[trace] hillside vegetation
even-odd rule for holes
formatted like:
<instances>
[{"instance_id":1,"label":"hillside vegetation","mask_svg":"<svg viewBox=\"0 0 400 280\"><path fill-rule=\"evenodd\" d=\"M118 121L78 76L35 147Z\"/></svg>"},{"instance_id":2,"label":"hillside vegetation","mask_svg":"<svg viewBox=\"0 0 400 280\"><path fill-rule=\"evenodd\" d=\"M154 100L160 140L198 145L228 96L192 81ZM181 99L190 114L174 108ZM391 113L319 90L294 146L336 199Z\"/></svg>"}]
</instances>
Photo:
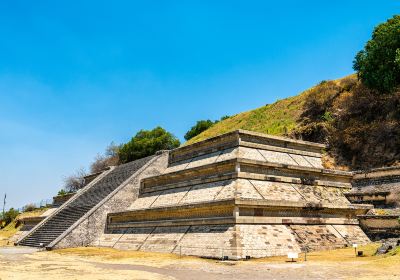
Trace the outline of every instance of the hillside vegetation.
<instances>
[{"instance_id":1,"label":"hillside vegetation","mask_svg":"<svg viewBox=\"0 0 400 280\"><path fill-rule=\"evenodd\" d=\"M249 111L237 114L231 117L221 121L205 131L194 137L185 143L185 145L190 144L234 130L241 129L274 135L285 136L291 135L294 129L298 128L300 122L302 121L305 110L305 105L310 96L319 96L322 89L321 84L325 84L322 81L321 83L295 96L280 100L279 100L272 104L268 104L262 107ZM347 77L330 82L340 86L342 80L351 79L356 79L354 74Z\"/></svg>"},{"instance_id":2,"label":"hillside vegetation","mask_svg":"<svg viewBox=\"0 0 400 280\"><path fill-rule=\"evenodd\" d=\"M352 75L333 81L324 81L296 96L281 100L254 110L238 114L220 122L190 140L186 144L192 143L237 129L244 129L268 134L279 135L316 142L328 144L326 163L337 168L348 169L359 169L392 165L398 165L400 158L400 92L396 91L387 95L378 94L373 90L366 87L358 80L356 75Z\"/></svg>"},{"instance_id":3,"label":"hillside vegetation","mask_svg":"<svg viewBox=\"0 0 400 280\"><path fill-rule=\"evenodd\" d=\"M21 213L10 223L5 227L1 229L0 230L0 246L12 245L11 244L10 239L19 231L22 225L19 221L20 219L28 217L35 217L39 216L49 209L47 208L41 208L39 209L34 209L36 210Z\"/></svg>"},{"instance_id":4,"label":"hillside vegetation","mask_svg":"<svg viewBox=\"0 0 400 280\"><path fill-rule=\"evenodd\" d=\"M276 135L285 135L296 127L297 123L300 119L303 110L303 106L309 91L306 91L297 96L290 97L262 107L235 115L217 123L207 130L189 140L184 144L190 144L227 132L238 129L242 129L271 134Z\"/></svg>"},{"instance_id":5,"label":"hillside vegetation","mask_svg":"<svg viewBox=\"0 0 400 280\"><path fill-rule=\"evenodd\" d=\"M333 81L324 81L297 96L291 97L257 109L236 115L213 125L208 129L189 140L188 144L237 129L244 129L264 133L287 136L305 140L328 144L325 164L331 167L350 169L360 169L400 164L400 16L396 15L375 27L370 40L366 43L364 48L356 54L353 64L353 68L358 74Z\"/></svg>"}]
</instances>

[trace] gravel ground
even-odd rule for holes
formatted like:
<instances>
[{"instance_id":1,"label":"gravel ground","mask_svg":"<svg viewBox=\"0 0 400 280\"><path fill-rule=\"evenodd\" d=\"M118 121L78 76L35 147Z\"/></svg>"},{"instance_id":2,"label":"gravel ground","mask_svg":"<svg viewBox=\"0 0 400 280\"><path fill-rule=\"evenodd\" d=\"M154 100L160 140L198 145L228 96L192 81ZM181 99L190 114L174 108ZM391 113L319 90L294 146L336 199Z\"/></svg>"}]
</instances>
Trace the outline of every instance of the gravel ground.
<instances>
[{"instance_id":1,"label":"gravel ground","mask_svg":"<svg viewBox=\"0 0 400 280\"><path fill-rule=\"evenodd\" d=\"M396 274L398 263L395 267L387 266L381 269L374 267L370 269L367 262L361 261L341 263L312 261L292 263L284 261L279 262L257 261L225 262L189 257L178 258L172 255L140 255L133 257L112 259L100 254L95 256L85 256L72 253L57 253L57 251L38 251L37 249L16 247L0 248L0 279L28 279L32 280L55 279L167 279L189 280L194 279L204 280L261 279L305 279L309 280L318 279L400 279L400 273Z\"/></svg>"}]
</instances>

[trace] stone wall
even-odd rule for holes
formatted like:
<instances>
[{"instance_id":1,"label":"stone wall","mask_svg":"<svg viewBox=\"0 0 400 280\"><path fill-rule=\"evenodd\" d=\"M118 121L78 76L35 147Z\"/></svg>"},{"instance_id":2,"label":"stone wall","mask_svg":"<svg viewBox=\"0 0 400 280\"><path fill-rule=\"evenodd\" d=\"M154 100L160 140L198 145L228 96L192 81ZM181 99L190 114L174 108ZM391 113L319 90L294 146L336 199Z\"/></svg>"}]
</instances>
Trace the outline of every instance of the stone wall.
<instances>
[{"instance_id":1,"label":"stone wall","mask_svg":"<svg viewBox=\"0 0 400 280\"><path fill-rule=\"evenodd\" d=\"M53 197L53 202L52 207L56 207L55 208L59 207L66 202L76 194L74 193L70 193L65 195L57 196Z\"/></svg>"},{"instance_id":2,"label":"stone wall","mask_svg":"<svg viewBox=\"0 0 400 280\"><path fill-rule=\"evenodd\" d=\"M390 199L391 193L400 193L400 167L385 167L363 171L355 172L353 182L352 181L353 189L347 196L356 203L358 201L369 201L375 205L377 209L370 210L366 215L362 215L358 216L361 226L371 239L377 240L400 236L400 225L399 221L400 217L400 209L398 205L398 200L396 205L394 197Z\"/></svg>"},{"instance_id":3,"label":"stone wall","mask_svg":"<svg viewBox=\"0 0 400 280\"><path fill-rule=\"evenodd\" d=\"M362 171L355 172L352 183L354 191L362 192L383 191L391 191L395 189L400 189L400 167L388 167L384 168L380 168Z\"/></svg>"},{"instance_id":4,"label":"stone wall","mask_svg":"<svg viewBox=\"0 0 400 280\"><path fill-rule=\"evenodd\" d=\"M377 240L395 237L397 239L400 235L400 215L360 215L359 218L360 224L361 226L372 240Z\"/></svg>"},{"instance_id":5,"label":"stone wall","mask_svg":"<svg viewBox=\"0 0 400 280\"><path fill-rule=\"evenodd\" d=\"M353 243L364 244L369 242L368 238L357 225L276 225L227 224L223 225L204 225L190 226L134 228L114 231L104 234L94 241L91 245L102 247L109 247L119 249L161 252L217 258L227 256L231 259L240 259L248 256L257 258L262 257L285 255L290 252L296 252L338 248L352 245Z\"/></svg>"},{"instance_id":6,"label":"stone wall","mask_svg":"<svg viewBox=\"0 0 400 280\"><path fill-rule=\"evenodd\" d=\"M320 154L311 154L304 152L303 153L298 151L287 149L283 152L275 151L270 147L264 147L252 148L239 146L241 147L230 147L222 150L180 161L170 164L164 173L168 173L175 172L200 166L208 164L220 162L235 158L239 158L255 160L262 162L276 163L288 165L309 167L314 168L323 168L322 162Z\"/></svg>"},{"instance_id":7,"label":"stone wall","mask_svg":"<svg viewBox=\"0 0 400 280\"><path fill-rule=\"evenodd\" d=\"M39 216L35 217L26 217L20 220L21 223L22 221L22 226L20 230L23 231L29 231L33 228L45 218L45 216Z\"/></svg>"},{"instance_id":8,"label":"stone wall","mask_svg":"<svg viewBox=\"0 0 400 280\"><path fill-rule=\"evenodd\" d=\"M347 193L345 194L347 198L348 199L353 203L364 203L373 204L376 209L376 207L380 208L383 208L388 205L387 200L387 196L391 193L387 191L385 192L377 191L375 192L353 192Z\"/></svg>"},{"instance_id":9,"label":"stone wall","mask_svg":"<svg viewBox=\"0 0 400 280\"><path fill-rule=\"evenodd\" d=\"M203 202L214 201L229 199L242 199L265 200L265 201L276 200L299 202L319 203L325 206L349 205L350 203L343 194L342 188L331 186L321 186L298 184L293 184L282 182L277 182L249 179L239 179L231 180L213 181L215 182L195 184L181 187L170 188L166 190L146 193L140 196L129 208L131 210L183 205Z\"/></svg>"}]
</instances>

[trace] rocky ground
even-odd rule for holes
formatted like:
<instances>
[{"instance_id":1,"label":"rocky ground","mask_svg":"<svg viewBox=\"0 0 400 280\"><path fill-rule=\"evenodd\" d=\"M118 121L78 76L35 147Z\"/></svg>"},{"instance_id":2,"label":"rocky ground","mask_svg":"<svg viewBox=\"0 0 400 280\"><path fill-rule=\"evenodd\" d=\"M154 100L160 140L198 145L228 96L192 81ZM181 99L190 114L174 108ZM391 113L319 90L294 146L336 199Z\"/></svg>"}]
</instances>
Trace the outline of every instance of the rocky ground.
<instances>
[{"instance_id":1,"label":"rocky ground","mask_svg":"<svg viewBox=\"0 0 400 280\"><path fill-rule=\"evenodd\" d=\"M369 279L400 279L400 272L398 268L400 261L400 255L395 252L384 256L371 256L379 245L371 245L360 249L364 251L365 257L355 257L352 248L309 254L306 262L302 259L294 263L289 262L284 258L272 258L237 262L212 260L208 260L192 257L181 257L170 254L165 254L119 251L111 249L87 248L81 248L51 251L39 251L29 248L14 247L0 248L0 279L28 279L32 280L43 279L181 279L220 280L231 279Z\"/></svg>"}]
</instances>

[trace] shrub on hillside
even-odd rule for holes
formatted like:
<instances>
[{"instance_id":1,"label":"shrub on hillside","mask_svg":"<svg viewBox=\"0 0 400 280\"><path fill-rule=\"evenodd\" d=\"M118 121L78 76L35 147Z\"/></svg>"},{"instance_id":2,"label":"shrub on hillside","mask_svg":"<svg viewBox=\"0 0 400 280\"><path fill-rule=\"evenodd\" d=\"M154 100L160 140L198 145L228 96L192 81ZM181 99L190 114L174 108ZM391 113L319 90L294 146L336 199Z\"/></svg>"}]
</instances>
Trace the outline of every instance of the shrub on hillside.
<instances>
[{"instance_id":1,"label":"shrub on hillside","mask_svg":"<svg viewBox=\"0 0 400 280\"><path fill-rule=\"evenodd\" d=\"M79 169L73 174L69 176L64 177L64 182L63 189L67 192L75 192L84 187L85 186L85 182L84 178L87 174L84 168L80 168L82 169Z\"/></svg>"},{"instance_id":2,"label":"shrub on hillside","mask_svg":"<svg viewBox=\"0 0 400 280\"><path fill-rule=\"evenodd\" d=\"M201 121L197 121L196 125L195 125L185 134L184 138L187 140L189 140L201 133L209 128L214 125L214 122L210 120L199 120Z\"/></svg>"},{"instance_id":3,"label":"shrub on hillside","mask_svg":"<svg viewBox=\"0 0 400 280\"><path fill-rule=\"evenodd\" d=\"M377 95L376 91L367 88L360 83L351 94L346 94L337 99L332 110L336 111L336 116L329 142L336 153L340 154L343 159L356 168L378 167L384 165L389 165L400 159L400 92L396 92L390 95Z\"/></svg>"},{"instance_id":4,"label":"shrub on hillside","mask_svg":"<svg viewBox=\"0 0 400 280\"><path fill-rule=\"evenodd\" d=\"M330 132L333 121L334 123L335 115L332 111L332 107L335 100L345 89L334 81L322 81L308 92L303 107L303 112L301 115L301 124L291 131L291 136L296 138L314 142L325 143L328 141L328 136ZM357 82L358 81L354 78L349 77L345 83L348 85L353 81Z\"/></svg>"},{"instance_id":5,"label":"shrub on hillside","mask_svg":"<svg viewBox=\"0 0 400 280\"><path fill-rule=\"evenodd\" d=\"M112 142L106 149L105 153L104 155L98 154L91 165L90 168L91 173L97 173L103 171L109 167L112 166L118 165L119 161L119 159L118 152L121 146L117 145Z\"/></svg>"},{"instance_id":6,"label":"shrub on hillside","mask_svg":"<svg viewBox=\"0 0 400 280\"><path fill-rule=\"evenodd\" d=\"M62 189L58 191L57 196L62 196L67 195L67 192L63 189Z\"/></svg>"},{"instance_id":7,"label":"shrub on hillside","mask_svg":"<svg viewBox=\"0 0 400 280\"><path fill-rule=\"evenodd\" d=\"M308 122L310 123L303 124L297 127L291 131L290 136L295 137L293 138L309 141L321 143L325 143L327 142L327 138L329 134L329 130L330 126L329 126L324 122Z\"/></svg>"},{"instance_id":8,"label":"shrub on hillside","mask_svg":"<svg viewBox=\"0 0 400 280\"><path fill-rule=\"evenodd\" d=\"M356 80L355 75L352 75L341 79L339 82L340 87L345 91L351 91L358 83L357 78Z\"/></svg>"},{"instance_id":9,"label":"shrub on hillside","mask_svg":"<svg viewBox=\"0 0 400 280\"><path fill-rule=\"evenodd\" d=\"M180 141L172 134L161 127L157 127L152 130L141 130L127 143L123 145L118 151L118 155L121 163L125 163L149 156L154 154L158 151L163 150L168 150L176 148L180 145Z\"/></svg>"},{"instance_id":10,"label":"shrub on hillside","mask_svg":"<svg viewBox=\"0 0 400 280\"><path fill-rule=\"evenodd\" d=\"M58 191L57 196L62 196L67 195L73 193L72 191L67 192L65 189L62 189Z\"/></svg>"},{"instance_id":11,"label":"shrub on hillside","mask_svg":"<svg viewBox=\"0 0 400 280\"><path fill-rule=\"evenodd\" d=\"M350 166L354 168L367 168L393 164L400 159L400 92L396 91L389 95L378 94L377 90L370 89L352 77L347 77L335 85L329 82L319 84L310 91L304 104L304 110L299 124L291 133L295 138L329 144L330 154L334 155L338 164Z\"/></svg>"},{"instance_id":12,"label":"shrub on hillside","mask_svg":"<svg viewBox=\"0 0 400 280\"><path fill-rule=\"evenodd\" d=\"M203 120L197 121L197 123L186 133L184 137L187 141L193 138L214 125L219 122L230 118L230 116L226 115L225 115L221 117L220 120L213 121L209 120Z\"/></svg>"},{"instance_id":13,"label":"shrub on hillside","mask_svg":"<svg viewBox=\"0 0 400 280\"><path fill-rule=\"evenodd\" d=\"M357 72L361 80L366 86L379 91L379 93L385 93L393 91L400 83L400 16L397 15L382 24L376 26L372 34L372 38L367 42L363 50L358 53L355 58L353 67Z\"/></svg>"},{"instance_id":14,"label":"shrub on hillside","mask_svg":"<svg viewBox=\"0 0 400 280\"><path fill-rule=\"evenodd\" d=\"M312 121L317 121L321 120L327 111L329 111L335 98L343 91L343 88L339 86L333 81L324 81L324 82L311 89L305 101L304 108L304 112L301 117L306 117Z\"/></svg>"},{"instance_id":15,"label":"shrub on hillside","mask_svg":"<svg viewBox=\"0 0 400 280\"><path fill-rule=\"evenodd\" d=\"M29 203L31 204L28 204L23 207L23 211L26 212L34 211L36 208L36 207L33 203Z\"/></svg>"},{"instance_id":16,"label":"shrub on hillside","mask_svg":"<svg viewBox=\"0 0 400 280\"><path fill-rule=\"evenodd\" d=\"M19 211L14 209L15 208L10 208L9 210L4 213L4 217L2 214L3 225L2 226L4 227L11 223L18 215L19 213Z\"/></svg>"}]
</instances>

